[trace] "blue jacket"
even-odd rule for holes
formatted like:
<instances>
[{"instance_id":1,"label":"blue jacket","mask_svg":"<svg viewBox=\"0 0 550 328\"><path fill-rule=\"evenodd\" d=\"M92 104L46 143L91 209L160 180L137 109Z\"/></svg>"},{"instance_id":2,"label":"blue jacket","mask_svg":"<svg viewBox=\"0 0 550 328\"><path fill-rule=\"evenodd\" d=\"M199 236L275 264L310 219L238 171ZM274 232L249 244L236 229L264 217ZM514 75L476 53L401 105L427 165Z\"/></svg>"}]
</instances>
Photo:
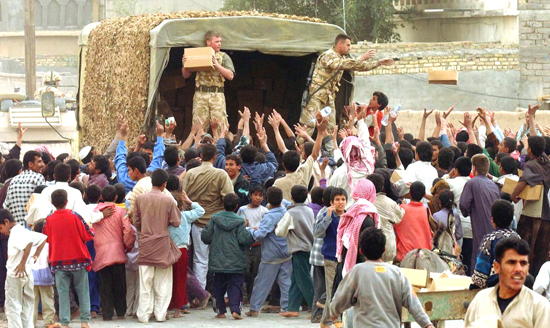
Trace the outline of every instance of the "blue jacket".
<instances>
[{"instance_id":1,"label":"blue jacket","mask_svg":"<svg viewBox=\"0 0 550 328\"><path fill-rule=\"evenodd\" d=\"M277 225L286 213L286 208L282 206L277 208L271 209L263 217L260 223L258 230L251 230L253 238L257 241L261 241L261 261L266 263L273 262L280 263L287 259L290 259L291 257L287 249L287 239L284 237L279 237L275 235L274 230Z\"/></svg>"},{"instance_id":2,"label":"blue jacket","mask_svg":"<svg viewBox=\"0 0 550 328\"><path fill-rule=\"evenodd\" d=\"M270 151L265 154L266 158L266 163L260 163L256 162L252 163L243 163L241 169L241 174L250 176L250 185L258 183L259 184L264 184L265 181L274 176L277 170L278 166L278 162L274 154Z\"/></svg>"},{"instance_id":3,"label":"blue jacket","mask_svg":"<svg viewBox=\"0 0 550 328\"><path fill-rule=\"evenodd\" d=\"M129 176L126 158L127 154L127 149L124 140L120 140L118 145L116 149L116 155L114 159L115 167L117 172L117 176L118 182L123 184L127 193L133 189L137 182L132 180ZM153 151L153 158L147 170L151 172L157 169L162 167L163 159L165 148L162 137L158 137Z\"/></svg>"},{"instance_id":4,"label":"blue jacket","mask_svg":"<svg viewBox=\"0 0 550 328\"><path fill-rule=\"evenodd\" d=\"M179 249L185 247L189 245L189 238L191 226L192 223L204 215L205 211L197 202L193 202L191 206L191 210L185 211L181 211L181 224L177 227L169 226L168 228L170 236Z\"/></svg>"}]
</instances>

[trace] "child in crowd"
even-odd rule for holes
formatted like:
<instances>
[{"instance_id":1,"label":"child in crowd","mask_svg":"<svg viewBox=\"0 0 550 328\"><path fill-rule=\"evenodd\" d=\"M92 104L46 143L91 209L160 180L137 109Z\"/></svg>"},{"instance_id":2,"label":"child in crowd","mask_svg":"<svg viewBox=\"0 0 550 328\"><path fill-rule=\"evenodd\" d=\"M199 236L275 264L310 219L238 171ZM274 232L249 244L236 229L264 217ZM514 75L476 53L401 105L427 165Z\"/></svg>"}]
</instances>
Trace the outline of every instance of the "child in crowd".
<instances>
[{"instance_id":1,"label":"child in crowd","mask_svg":"<svg viewBox=\"0 0 550 328\"><path fill-rule=\"evenodd\" d=\"M265 193L264 187L259 184L254 184L249 189L250 204L240 207L237 214L245 220L245 225L250 229L256 230L259 226L263 216L268 212L267 208L261 205L264 199ZM261 257L261 242L256 242L246 249L247 272L245 274L246 292L249 301L253 290L254 281L258 273Z\"/></svg>"},{"instance_id":2,"label":"child in crowd","mask_svg":"<svg viewBox=\"0 0 550 328\"><path fill-rule=\"evenodd\" d=\"M5 311L7 315L8 323L8 328L23 327L33 327L34 293L33 289L34 285L33 280L33 276L29 264L38 258L46 243L46 237L42 234L27 230L23 226L16 223L14 218L8 210L4 209L0 209L0 232L5 235L9 236L8 243L8 259L6 265L7 273L5 287ZM31 257L31 249L36 248Z\"/></svg>"},{"instance_id":3,"label":"child in crowd","mask_svg":"<svg viewBox=\"0 0 550 328\"><path fill-rule=\"evenodd\" d=\"M179 179L176 175L170 174L166 188L172 195L177 202L178 208L181 212L181 224L177 227L169 226L168 230L172 239L182 254L178 261L173 264L173 282L172 297L168 309L173 309L175 318L182 316L181 312L183 307L188 304L187 290L188 262L187 250L189 246L189 238L192 223L204 215L205 211L197 202L192 202L184 191L179 191L180 186ZM189 313L189 310L183 310L183 313Z\"/></svg>"},{"instance_id":4,"label":"child in crowd","mask_svg":"<svg viewBox=\"0 0 550 328\"><path fill-rule=\"evenodd\" d=\"M88 274L89 289L91 309L91 319L96 318L100 310L100 295L99 288L100 286L99 277L96 271L92 267ZM87 212L83 217L87 223L94 223L91 214L97 206L101 198L101 188L95 184L91 184L86 188L85 197ZM95 243L93 239L86 243L92 262L95 261L96 256Z\"/></svg>"},{"instance_id":5,"label":"child in crowd","mask_svg":"<svg viewBox=\"0 0 550 328\"><path fill-rule=\"evenodd\" d=\"M451 236L454 240L454 244L461 240L463 236L463 231L461 221L456 210L456 206L454 200L454 195L452 191L448 190L443 190L438 196L439 207L441 210L433 214L433 219L436 226L435 229L431 229L435 232L442 226ZM448 253L455 253L455 250L443 249L442 250ZM439 247L443 247L440 244Z\"/></svg>"},{"instance_id":6,"label":"child in crowd","mask_svg":"<svg viewBox=\"0 0 550 328\"><path fill-rule=\"evenodd\" d=\"M401 326L402 307L406 307L420 327L434 328L429 318L424 312L421 304L415 294L409 281L397 267L383 262L382 257L386 243L385 236L381 230L371 227L362 232L359 240L360 252L366 258L366 262L355 265L343 279L331 302L330 310L331 316L335 319L347 309L353 307L353 327L397 327Z\"/></svg>"},{"instance_id":7,"label":"child in crowd","mask_svg":"<svg viewBox=\"0 0 550 328\"><path fill-rule=\"evenodd\" d=\"M210 272L214 273L213 291L215 298L215 309L217 313L216 318L225 318L226 308L224 294L228 294L230 310L234 319L242 319L241 310L243 290L244 274L247 268L245 257L245 249L254 243L252 236L245 228L244 220L235 213L238 209L238 197L234 192L223 197L224 211L214 214L205 227L201 234L201 238L204 243L210 245L208 266Z\"/></svg>"},{"instance_id":8,"label":"child in crowd","mask_svg":"<svg viewBox=\"0 0 550 328\"><path fill-rule=\"evenodd\" d=\"M101 282L100 287L100 299L101 303L103 320L106 321L112 320L115 310L119 318L124 318L126 311L126 291L125 264L127 260L125 252L132 248L136 239L136 235L131 226L125 210L115 205L114 201L117 200L116 187L109 185L102 189L101 196L104 202L96 206L95 211L100 211L109 206L115 210L114 214L92 225L95 232L94 244L96 252L96 257L92 267L99 276Z\"/></svg>"},{"instance_id":9,"label":"child in crowd","mask_svg":"<svg viewBox=\"0 0 550 328\"><path fill-rule=\"evenodd\" d=\"M129 252L126 253L127 261L125 265L126 291L126 305L127 307L126 316L132 316L137 319L137 311L139 303L138 299L139 295L139 267L137 261L139 254L138 241L138 237L136 239L132 248ZM131 228L137 236L137 229L132 224Z\"/></svg>"},{"instance_id":10,"label":"child in crowd","mask_svg":"<svg viewBox=\"0 0 550 328\"><path fill-rule=\"evenodd\" d=\"M330 194L330 207L327 208L325 215L317 220L316 221L314 229L315 237L323 238L322 254L324 258L325 282L326 295L325 308L330 305L331 298L332 294L333 284L337 269L336 247L337 239L337 231L340 220L340 216L344 214L347 203L347 194L345 190L341 188L333 188ZM329 319L325 313L321 323L328 323L325 319Z\"/></svg>"},{"instance_id":11,"label":"child in crowd","mask_svg":"<svg viewBox=\"0 0 550 328\"><path fill-rule=\"evenodd\" d=\"M254 282L255 286L250 302L250 311L245 314L248 316L258 316L261 307L265 301L276 279L280 289L280 307L282 311L286 311L288 304L288 296L290 285L290 275L292 268L291 257L287 250L287 242L286 238L276 236L274 232L275 228L286 212L286 208L282 205L283 199L283 195L282 190L276 187L270 187L267 191L267 200L270 209L264 216L258 229L251 231L252 235L256 241L261 242L261 262L257 276Z\"/></svg>"},{"instance_id":12,"label":"child in crowd","mask_svg":"<svg viewBox=\"0 0 550 328\"><path fill-rule=\"evenodd\" d=\"M321 252L323 244L323 239L315 237L310 255L309 262L313 268L313 275L314 293L311 323L319 323L323 312L323 308L325 301L325 276L324 259ZM316 219L320 210L324 208L323 199L324 188L326 185L326 180L322 177L323 187L314 187L310 192L310 197L311 201L307 205L313 210L314 216Z\"/></svg>"},{"instance_id":13,"label":"child in crowd","mask_svg":"<svg viewBox=\"0 0 550 328\"><path fill-rule=\"evenodd\" d=\"M67 326L71 320L69 290L72 278L79 301L81 328L89 328L90 314L90 298L87 271L91 269L92 260L85 244L93 238L93 230L89 227L81 216L65 208L67 203L67 193L64 189L54 190L51 196L52 203L57 210L47 218L43 233L47 235L50 248L49 259L52 270L55 274L56 286L59 296L59 314L61 326Z\"/></svg>"},{"instance_id":14,"label":"child in crowd","mask_svg":"<svg viewBox=\"0 0 550 328\"><path fill-rule=\"evenodd\" d=\"M54 324L55 315L54 296L54 278L50 269L48 261L49 251L49 246L46 241L45 245L36 261L32 267L32 271L34 280L34 296L35 300L34 307L34 325L37 325L39 302L42 306L42 314L45 327L46 326ZM33 230L38 233L42 233L46 220L41 220L34 224Z\"/></svg>"},{"instance_id":15,"label":"child in crowd","mask_svg":"<svg viewBox=\"0 0 550 328\"><path fill-rule=\"evenodd\" d=\"M396 234L397 261L401 262L407 253L414 249L421 248L432 249L432 234L429 223L428 216L429 210L421 202L426 192L424 184L419 181L411 183L410 190L411 202L408 204L402 204L400 207L406 211L400 223L393 226Z\"/></svg>"},{"instance_id":16,"label":"child in crowd","mask_svg":"<svg viewBox=\"0 0 550 328\"><path fill-rule=\"evenodd\" d=\"M275 234L280 237L287 237L288 252L292 254L292 264L291 285L289 293L289 302L288 311L279 314L285 317L295 317L299 316L299 310L304 298L310 308L312 308L313 294L313 283L310 273L311 267L309 261L310 252L312 247L313 239L313 230L314 220L313 211L305 204L308 194L307 187L300 185L294 185L291 190L291 198L294 204L287 208L287 212L276 227Z\"/></svg>"}]
</instances>

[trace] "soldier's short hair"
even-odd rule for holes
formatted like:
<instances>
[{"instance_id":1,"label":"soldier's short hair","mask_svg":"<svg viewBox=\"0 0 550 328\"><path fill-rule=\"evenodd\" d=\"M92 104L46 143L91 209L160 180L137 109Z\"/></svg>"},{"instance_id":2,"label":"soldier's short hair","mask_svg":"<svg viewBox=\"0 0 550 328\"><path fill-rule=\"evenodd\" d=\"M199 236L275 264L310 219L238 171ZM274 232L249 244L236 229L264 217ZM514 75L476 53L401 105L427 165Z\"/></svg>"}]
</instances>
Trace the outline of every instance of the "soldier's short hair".
<instances>
[{"instance_id":1,"label":"soldier's short hair","mask_svg":"<svg viewBox=\"0 0 550 328\"><path fill-rule=\"evenodd\" d=\"M349 40L351 41L351 37L345 34L338 34L335 39L335 43L333 44L337 45L337 44L342 41Z\"/></svg>"},{"instance_id":2,"label":"soldier's short hair","mask_svg":"<svg viewBox=\"0 0 550 328\"><path fill-rule=\"evenodd\" d=\"M204 36L204 41L210 41L214 38L212 37L222 37L220 33L218 31L214 30L210 30L206 32Z\"/></svg>"}]
</instances>

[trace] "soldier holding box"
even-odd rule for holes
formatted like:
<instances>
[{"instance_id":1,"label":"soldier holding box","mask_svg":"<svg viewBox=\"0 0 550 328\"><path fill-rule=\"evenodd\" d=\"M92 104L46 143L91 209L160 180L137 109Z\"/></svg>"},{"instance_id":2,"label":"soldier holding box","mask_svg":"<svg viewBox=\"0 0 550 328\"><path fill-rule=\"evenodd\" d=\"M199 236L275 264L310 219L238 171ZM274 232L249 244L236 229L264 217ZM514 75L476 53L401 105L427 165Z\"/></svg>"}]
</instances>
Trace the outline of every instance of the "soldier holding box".
<instances>
[{"instance_id":1,"label":"soldier holding box","mask_svg":"<svg viewBox=\"0 0 550 328\"><path fill-rule=\"evenodd\" d=\"M336 94L339 89L340 83L344 70L363 71L367 71L372 70L382 65L389 66L393 65L393 59L383 59L376 62L370 62L366 60L375 56L375 50L370 50L362 55L359 59L354 59L348 56L351 45L351 38L344 34L340 34L336 37L334 47L319 56L315 68L309 90L308 102L301 115L300 122L308 127L308 134L313 134L315 125L312 121L318 111L327 106L332 108L329 121L329 129L331 129L336 125L335 114L335 103Z\"/></svg>"},{"instance_id":2,"label":"soldier holding box","mask_svg":"<svg viewBox=\"0 0 550 328\"><path fill-rule=\"evenodd\" d=\"M211 47L216 53L212 58L213 71L197 71L195 79L195 94L193 100L193 122L202 121L207 127L213 118L216 118L219 123L219 132L228 124L224 91L224 84L225 80L233 80L235 74L235 70L231 58L225 53L220 51L222 42L222 38L220 33L211 29L205 34L204 38L206 47ZM182 74L185 79L189 78L193 72L186 69L185 64L186 58L184 54L182 61Z\"/></svg>"}]
</instances>

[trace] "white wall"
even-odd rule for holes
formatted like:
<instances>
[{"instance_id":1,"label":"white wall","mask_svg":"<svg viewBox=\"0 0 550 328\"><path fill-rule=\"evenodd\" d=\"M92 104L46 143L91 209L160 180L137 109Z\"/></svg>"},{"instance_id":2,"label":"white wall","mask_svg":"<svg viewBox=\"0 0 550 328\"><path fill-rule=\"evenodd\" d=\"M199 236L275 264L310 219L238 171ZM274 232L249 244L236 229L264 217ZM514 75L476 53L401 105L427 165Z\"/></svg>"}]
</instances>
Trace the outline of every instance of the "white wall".
<instances>
[{"instance_id":1,"label":"white wall","mask_svg":"<svg viewBox=\"0 0 550 328\"><path fill-rule=\"evenodd\" d=\"M199 11L202 10L215 11L220 9L223 5L224 0L165 0L161 1L141 0L106 0L107 10L107 18L114 17L119 15L116 11L117 2L132 3L136 4L134 14L165 12L173 12L191 10Z\"/></svg>"}]
</instances>

